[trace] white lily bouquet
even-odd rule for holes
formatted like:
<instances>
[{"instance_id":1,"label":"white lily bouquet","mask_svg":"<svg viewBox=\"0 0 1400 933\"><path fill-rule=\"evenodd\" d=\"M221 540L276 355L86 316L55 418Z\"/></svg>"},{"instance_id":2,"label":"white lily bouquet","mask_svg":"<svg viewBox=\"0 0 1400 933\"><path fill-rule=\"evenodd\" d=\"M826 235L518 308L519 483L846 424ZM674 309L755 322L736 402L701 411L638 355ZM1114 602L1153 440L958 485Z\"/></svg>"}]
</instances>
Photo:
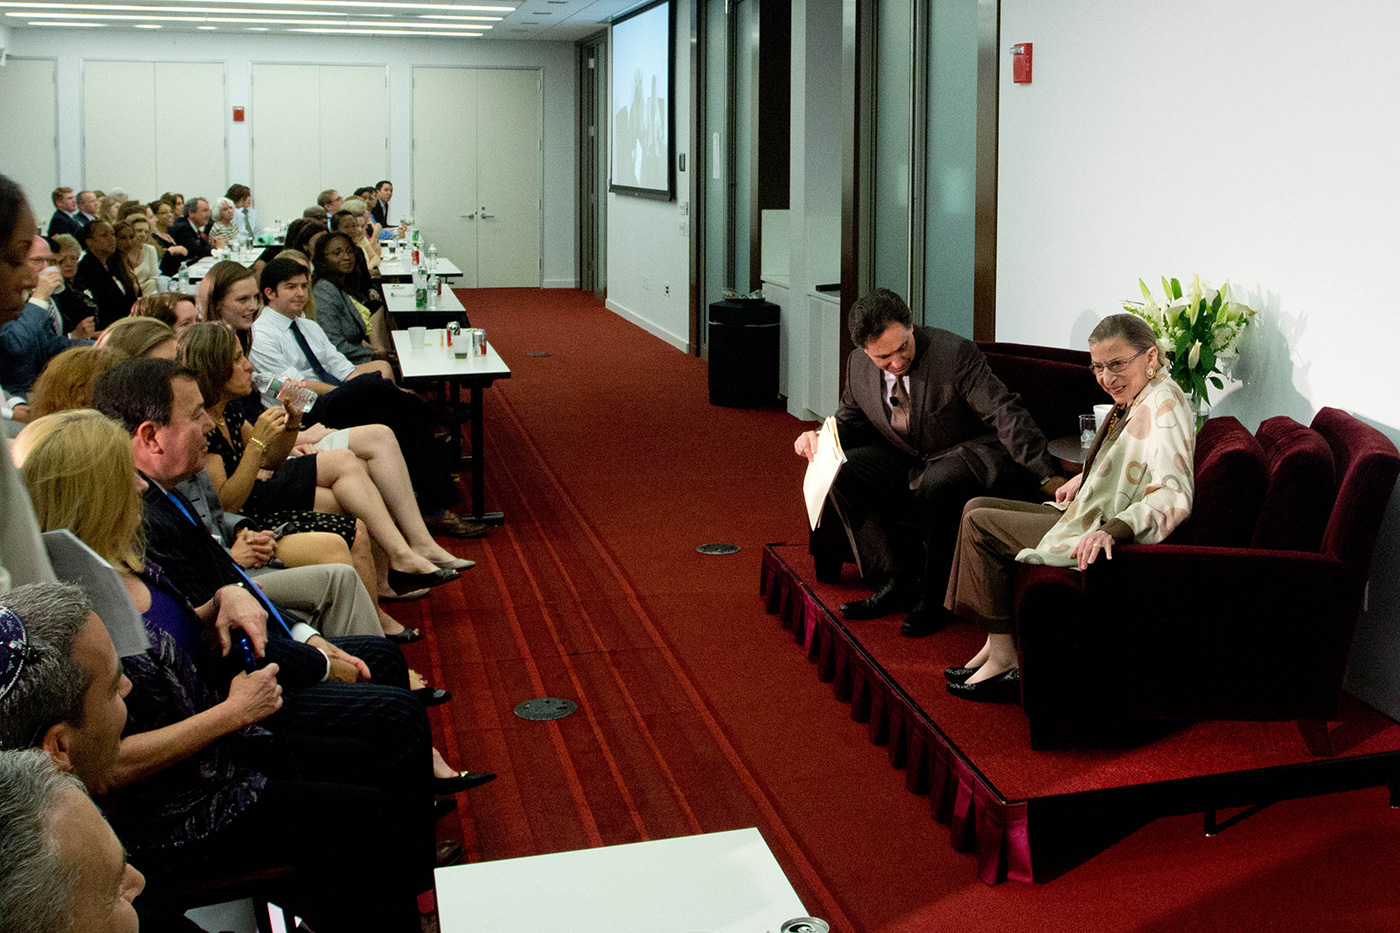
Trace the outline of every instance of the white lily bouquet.
<instances>
[{"instance_id":1,"label":"white lily bouquet","mask_svg":"<svg viewBox=\"0 0 1400 933\"><path fill-rule=\"evenodd\" d=\"M1124 301L1124 310L1144 320L1153 328L1161 355L1165 360L1172 378L1191 399L1200 421L1209 407L1209 386L1224 389L1223 377L1230 378L1239 354L1235 345L1257 311L1230 297L1228 283L1218 291L1196 275L1184 293L1179 280L1162 278L1166 302L1159 305L1143 280L1139 279L1144 301Z\"/></svg>"}]
</instances>

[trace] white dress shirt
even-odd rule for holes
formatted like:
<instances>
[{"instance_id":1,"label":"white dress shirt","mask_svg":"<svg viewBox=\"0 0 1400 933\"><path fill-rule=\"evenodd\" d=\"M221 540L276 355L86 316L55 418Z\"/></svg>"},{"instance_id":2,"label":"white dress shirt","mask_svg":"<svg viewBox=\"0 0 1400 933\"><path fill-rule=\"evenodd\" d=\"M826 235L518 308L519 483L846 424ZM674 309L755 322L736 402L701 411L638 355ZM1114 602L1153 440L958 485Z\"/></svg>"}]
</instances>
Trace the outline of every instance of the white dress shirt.
<instances>
[{"instance_id":1,"label":"white dress shirt","mask_svg":"<svg viewBox=\"0 0 1400 933\"><path fill-rule=\"evenodd\" d=\"M297 379L320 379L291 333L291 319L269 307L261 312L252 327L252 343L249 358L255 371L276 376L290 376ZM324 369L337 379L346 380L355 369L355 365L336 349L318 324L303 316L297 319L297 325L308 345ZM263 392L263 399L269 407L280 404L272 392Z\"/></svg>"},{"instance_id":2,"label":"white dress shirt","mask_svg":"<svg viewBox=\"0 0 1400 933\"><path fill-rule=\"evenodd\" d=\"M258 230L258 224L255 211L251 206L247 208L235 208L233 224L240 236L257 236Z\"/></svg>"}]
</instances>

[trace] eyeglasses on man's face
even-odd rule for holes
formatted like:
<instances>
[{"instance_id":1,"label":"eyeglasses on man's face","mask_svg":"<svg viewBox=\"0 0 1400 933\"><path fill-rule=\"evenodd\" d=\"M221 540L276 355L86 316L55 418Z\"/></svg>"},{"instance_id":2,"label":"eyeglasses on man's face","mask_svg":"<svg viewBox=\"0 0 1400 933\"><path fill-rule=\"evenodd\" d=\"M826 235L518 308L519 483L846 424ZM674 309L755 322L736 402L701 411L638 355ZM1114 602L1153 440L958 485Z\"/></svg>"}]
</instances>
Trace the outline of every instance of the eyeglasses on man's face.
<instances>
[{"instance_id":1,"label":"eyeglasses on man's face","mask_svg":"<svg viewBox=\"0 0 1400 933\"><path fill-rule=\"evenodd\" d=\"M1105 363L1092 362L1089 367L1094 375L1098 376L1102 375L1105 370L1113 374L1118 374L1122 372L1127 365L1140 356L1150 348L1144 348L1132 356L1127 358L1115 360Z\"/></svg>"}]
</instances>

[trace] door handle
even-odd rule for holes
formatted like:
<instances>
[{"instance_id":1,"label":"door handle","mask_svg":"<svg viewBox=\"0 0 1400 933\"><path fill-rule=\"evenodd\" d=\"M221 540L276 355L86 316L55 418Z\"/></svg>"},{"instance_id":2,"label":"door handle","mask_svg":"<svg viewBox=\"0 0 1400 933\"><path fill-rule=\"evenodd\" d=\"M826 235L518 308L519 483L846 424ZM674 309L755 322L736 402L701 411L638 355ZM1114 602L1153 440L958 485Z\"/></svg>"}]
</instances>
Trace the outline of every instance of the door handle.
<instances>
[{"instance_id":1,"label":"door handle","mask_svg":"<svg viewBox=\"0 0 1400 933\"><path fill-rule=\"evenodd\" d=\"M481 211L481 218L484 219L494 218L496 215L486 213L484 205Z\"/></svg>"},{"instance_id":2,"label":"door handle","mask_svg":"<svg viewBox=\"0 0 1400 933\"><path fill-rule=\"evenodd\" d=\"M476 216L476 212L471 212L473 213L461 214L460 217L466 219L474 219Z\"/></svg>"}]
</instances>

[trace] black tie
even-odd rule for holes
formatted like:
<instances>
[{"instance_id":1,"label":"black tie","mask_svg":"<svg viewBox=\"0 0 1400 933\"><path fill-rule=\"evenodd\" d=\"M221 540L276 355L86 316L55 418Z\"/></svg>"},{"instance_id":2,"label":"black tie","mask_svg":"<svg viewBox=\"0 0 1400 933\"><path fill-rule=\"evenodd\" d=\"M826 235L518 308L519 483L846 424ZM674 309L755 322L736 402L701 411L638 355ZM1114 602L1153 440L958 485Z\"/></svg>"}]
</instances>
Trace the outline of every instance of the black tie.
<instances>
[{"instance_id":1,"label":"black tie","mask_svg":"<svg viewBox=\"0 0 1400 933\"><path fill-rule=\"evenodd\" d=\"M319 380L325 383L337 386L343 384L343 380L336 378L327 371L312 351L305 337L298 327L298 323L294 318L291 322L290 330L299 347L305 356L308 363L317 375Z\"/></svg>"}]
</instances>

